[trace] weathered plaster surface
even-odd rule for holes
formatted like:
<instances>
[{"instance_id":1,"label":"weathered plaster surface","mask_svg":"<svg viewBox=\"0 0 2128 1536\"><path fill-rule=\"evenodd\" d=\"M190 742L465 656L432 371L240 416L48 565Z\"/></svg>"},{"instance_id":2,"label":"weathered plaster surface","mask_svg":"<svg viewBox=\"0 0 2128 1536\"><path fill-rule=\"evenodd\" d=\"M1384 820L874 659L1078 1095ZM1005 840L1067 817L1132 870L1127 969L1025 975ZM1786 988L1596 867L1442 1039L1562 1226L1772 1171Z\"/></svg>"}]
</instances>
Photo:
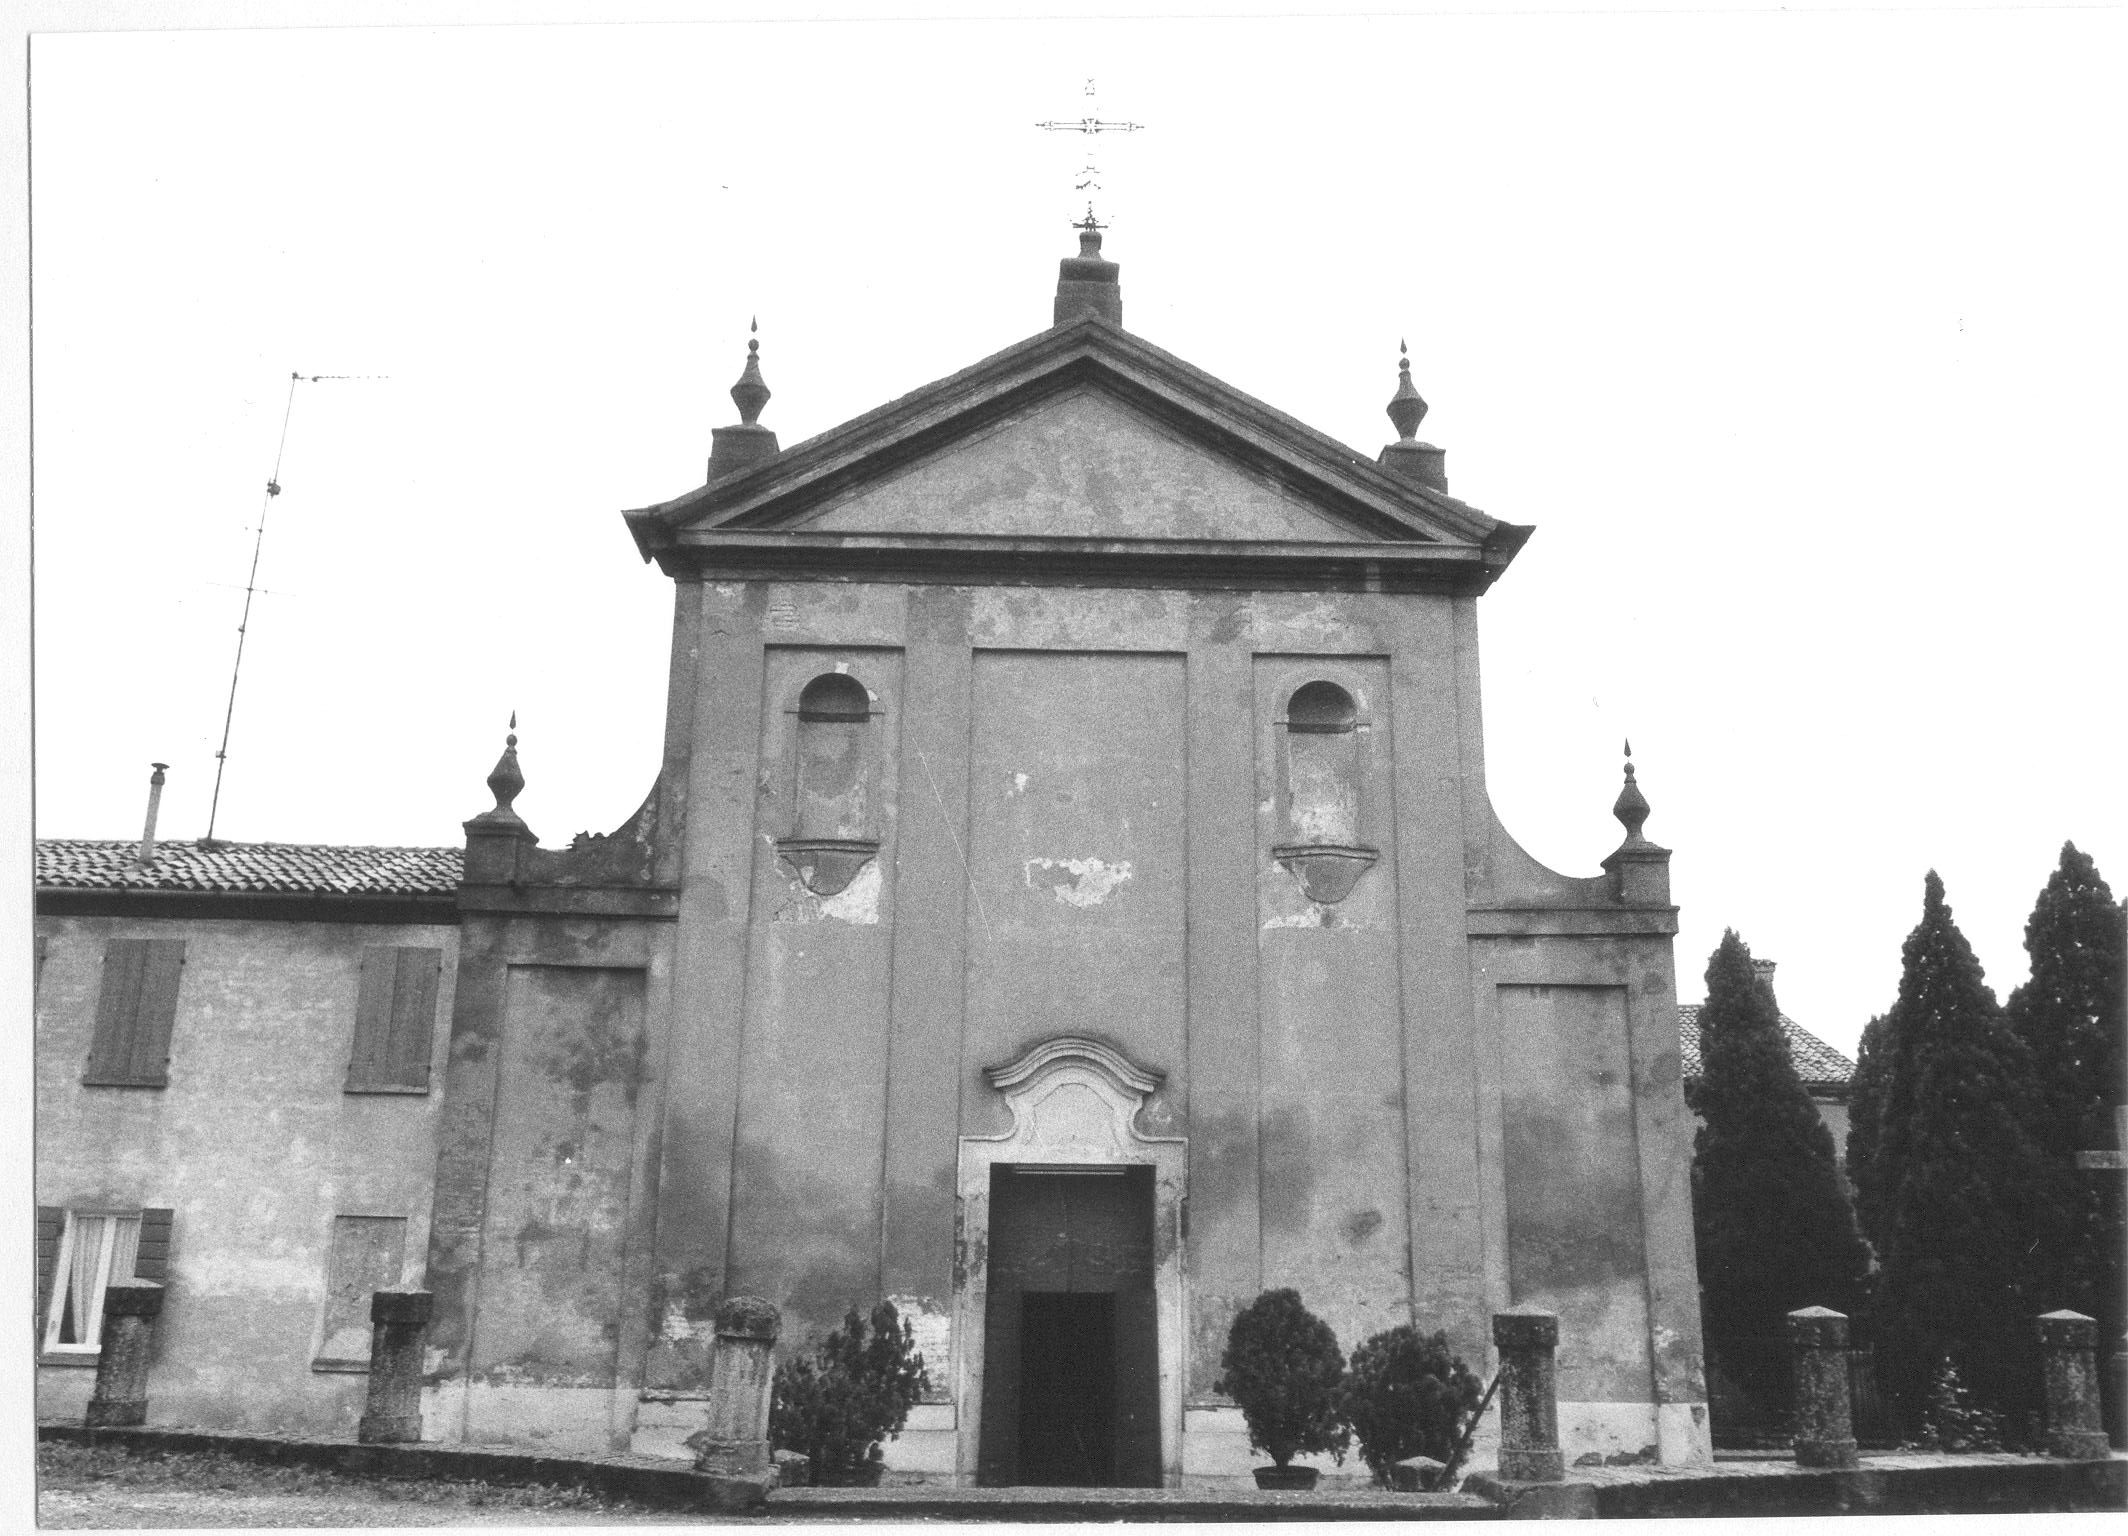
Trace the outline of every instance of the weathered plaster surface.
<instances>
[{"instance_id":1,"label":"weathered plaster surface","mask_svg":"<svg viewBox=\"0 0 2128 1536\"><path fill-rule=\"evenodd\" d=\"M963 1123L971 1132L991 1129L998 1112L977 1068L1015 1057L1044 1036L1098 1031L1136 1058L1173 1073L1165 1093L1180 1092L1184 1079L1185 786L1180 774L1184 728L1185 670L1182 656L980 650L974 655L970 759L969 912L966 926L968 1033L963 1052ZM1018 773L1029 775L1026 791L1015 788Z\"/></svg>"},{"instance_id":2,"label":"weathered plaster surface","mask_svg":"<svg viewBox=\"0 0 2128 1536\"><path fill-rule=\"evenodd\" d=\"M781 584L704 592L729 654L712 691L746 680L761 691L716 706L761 721L747 756L753 838L725 838L699 875L728 899L683 898L682 949L750 909L744 961L726 948L727 984L681 1027L698 1051L729 1029L736 1164L691 1107L709 1085L674 1082L660 1195L657 1361L680 1359L719 1287L763 1289L794 1309L800 1335L829 1326L846 1306L897 1293L934 1317L982 1253L956 1242L952 1137L1002 1134L1003 1112L977 1070L1052 1034L1093 1030L1170 1074L1145 1111L1150 1132L1187 1136L1192 1180L1180 1370L1184 1400L1210 1408L1227 1322L1262 1285L1296 1282L1349 1347L1403 1320L1447 1329L1474 1364L1487 1358L1486 1316L1514 1296L1508 1250L1538 1251L1527 1208L1510 1220L1503 1062L1541 1079L1537 1056L1503 1047L1498 979L1618 987L1617 1050L1668 988L1667 961L1630 958L1665 938L1601 938L1622 922L1607 879L1572 880L1519 863L1484 801L1471 603L1461 598ZM882 701L878 875L839 918L774 859L782 700L816 664L847 664ZM1314 902L1268 849L1295 836L1279 720L1293 688L1333 680L1359 704L1346 817L1338 828L1378 854L1342 902ZM1627 1158L1621 1220L1641 1246L1587 1296L1594 1365L1653 1400L1659 1363L1696 1349L1696 1317L1676 1326L1674 1298L1651 1311L1649 1198L1669 1200L1660 1107L1635 1110L1603 1150ZM702 1234L682 1211L717 1209L730 1188L734 1222L692 1271L672 1258ZM1469 939L1472 902L1500 907L1521 940ZM1625 1071L1660 1095L1664 1062L1635 1044ZM1546 937L1558 902L1577 906L1585 936ZM965 1375L969 1345L962 1318L942 1345ZM964 1404L955 1423L924 1431L974 1444Z\"/></svg>"},{"instance_id":3,"label":"weathered plaster surface","mask_svg":"<svg viewBox=\"0 0 2128 1536\"><path fill-rule=\"evenodd\" d=\"M902 709L901 652L792 644L775 646L767 654L753 876L755 909L772 917L752 930L740 1058L728 1291L773 1296L784 1309L784 1334L796 1347L835 1326L852 1306L865 1311L880 1294L879 1241L887 1043L880 1023L890 1006L891 931L897 907L891 880L900 805L897 736ZM795 780L798 696L810 679L837 670L860 680L873 698L862 769L872 784L867 834L880 840L881 852L858 882L828 903L811 897L773 850L772 840L791 831L795 813L787 787ZM821 908L819 921L777 921L797 901Z\"/></svg>"},{"instance_id":4,"label":"weathered plaster surface","mask_svg":"<svg viewBox=\"0 0 2128 1536\"><path fill-rule=\"evenodd\" d=\"M1096 389L1081 389L1051 400L865 489L805 522L808 531L885 532L930 531L1096 537L1263 539L1335 539L1341 530L1299 498L1170 433Z\"/></svg>"},{"instance_id":5,"label":"weathered plaster surface","mask_svg":"<svg viewBox=\"0 0 2128 1536\"><path fill-rule=\"evenodd\" d=\"M508 975L504 1044L482 1243L480 1286L468 1366L475 1388L608 1388L613 1386L621 1299L618 1287L629 1197L634 1116L645 1071L642 970L515 964ZM468 1418L468 1437L485 1438L497 1427L477 1409ZM602 1417L589 1443L604 1445Z\"/></svg>"},{"instance_id":6,"label":"weathered plaster surface","mask_svg":"<svg viewBox=\"0 0 2128 1536\"><path fill-rule=\"evenodd\" d=\"M1563 1400L1642 1401L1650 1394L1642 1216L1621 988L1503 985L1499 1002L1503 1044L1510 1282L1513 1303L1542 1307L1560 1316L1559 1385Z\"/></svg>"},{"instance_id":7,"label":"weathered plaster surface","mask_svg":"<svg viewBox=\"0 0 2128 1536\"><path fill-rule=\"evenodd\" d=\"M1296 741L1310 748L1329 741L1351 749L1341 789L1353 809L1349 833L1381 854L1344 899L1332 906L1310 904L1292 873L1266 856L1259 859L1259 1009L1263 1033L1258 1111L1264 1163L1259 1188L1264 1286L1292 1285L1349 1347L1374 1333L1410 1320L1400 988L1397 959L1397 847L1387 668L1380 658L1258 655L1252 712L1256 728L1260 849L1296 840L1288 764ZM1295 690L1318 680L1335 684L1356 701L1362 726L1347 736L1294 738L1279 723ZM1217 1366L1209 1357L1199 1362L1200 1375ZM1313 912L1315 923L1292 922Z\"/></svg>"}]
</instances>

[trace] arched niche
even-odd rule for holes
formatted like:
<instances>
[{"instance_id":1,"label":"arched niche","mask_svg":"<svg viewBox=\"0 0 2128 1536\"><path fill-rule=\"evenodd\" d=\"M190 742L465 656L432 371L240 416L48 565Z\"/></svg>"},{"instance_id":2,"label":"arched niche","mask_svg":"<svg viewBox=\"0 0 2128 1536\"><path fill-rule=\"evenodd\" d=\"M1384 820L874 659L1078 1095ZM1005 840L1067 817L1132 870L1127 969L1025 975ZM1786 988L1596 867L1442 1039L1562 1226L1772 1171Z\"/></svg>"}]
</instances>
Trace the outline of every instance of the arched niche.
<instances>
[{"instance_id":1,"label":"arched niche","mask_svg":"<svg viewBox=\"0 0 2128 1536\"><path fill-rule=\"evenodd\" d=\"M1310 900L1325 905L1343 901L1379 852L1361 841L1363 787L1360 758L1360 712L1352 693L1335 682L1319 678L1302 684L1289 696L1280 728L1279 753L1285 841L1272 848L1273 856L1299 879Z\"/></svg>"},{"instance_id":2,"label":"arched niche","mask_svg":"<svg viewBox=\"0 0 2128 1536\"><path fill-rule=\"evenodd\" d=\"M879 745L872 696L863 683L847 672L838 670L815 676L803 687L797 700L792 792L794 825L789 835L778 840L778 853L816 896L832 896L844 890L879 849L874 813Z\"/></svg>"},{"instance_id":3,"label":"arched niche","mask_svg":"<svg viewBox=\"0 0 2128 1536\"><path fill-rule=\"evenodd\" d=\"M1147 1101L1162 1083L1165 1074L1139 1064L1106 1042L1079 1036L1061 1036L1042 1041L1011 1061L983 1069L984 1078L1010 1116L1010 1129L998 1135L960 1137L958 1176L959 1204L953 1374L958 1439L957 1482L975 1484L979 1469L989 1283L988 1260L993 1172L1001 1165L1056 1173L1148 1166L1152 1176L1153 1270L1161 1476L1165 1486L1180 1487L1184 1343L1182 1212L1187 1180L1187 1137L1147 1134L1137 1123Z\"/></svg>"}]
</instances>

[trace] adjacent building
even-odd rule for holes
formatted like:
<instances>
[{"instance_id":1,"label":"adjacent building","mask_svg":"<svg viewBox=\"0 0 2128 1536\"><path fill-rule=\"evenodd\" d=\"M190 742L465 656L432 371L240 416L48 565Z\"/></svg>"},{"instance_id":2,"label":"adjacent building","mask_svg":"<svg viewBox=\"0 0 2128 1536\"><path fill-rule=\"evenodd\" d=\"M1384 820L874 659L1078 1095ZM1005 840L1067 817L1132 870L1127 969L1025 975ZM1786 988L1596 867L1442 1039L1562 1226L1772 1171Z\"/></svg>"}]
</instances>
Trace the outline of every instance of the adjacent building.
<instances>
[{"instance_id":1,"label":"adjacent building","mask_svg":"<svg viewBox=\"0 0 2128 1536\"><path fill-rule=\"evenodd\" d=\"M1790 1059L1832 1137L1835 1158L1844 1171L1849 1118L1848 1108L1855 1063L1835 1048L1809 1032L1783 1012L1778 1016ZM1678 1008L1681 1051L1681 1070L1688 1101L1702 1073L1699 1016L1703 1003L1688 1003ZM1777 962L1767 959L1753 959L1753 968L1771 991Z\"/></svg>"}]
</instances>

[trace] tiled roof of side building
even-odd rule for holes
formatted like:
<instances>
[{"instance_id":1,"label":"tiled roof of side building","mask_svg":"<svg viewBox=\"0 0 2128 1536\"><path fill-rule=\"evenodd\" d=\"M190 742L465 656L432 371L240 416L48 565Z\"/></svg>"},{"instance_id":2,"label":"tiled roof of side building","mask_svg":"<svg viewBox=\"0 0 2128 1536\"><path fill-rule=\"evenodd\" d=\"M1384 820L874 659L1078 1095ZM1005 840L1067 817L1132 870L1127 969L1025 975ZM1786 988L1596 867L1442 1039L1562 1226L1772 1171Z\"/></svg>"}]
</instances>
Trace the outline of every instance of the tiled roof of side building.
<instances>
[{"instance_id":1,"label":"tiled roof of side building","mask_svg":"<svg viewBox=\"0 0 2128 1536\"><path fill-rule=\"evenodd\" d=\"M462 877L463 853L459 848L347 847L261 843L217 843L207 848L191 842L159 842L152 868L139 864L137 840L39 839L35 851L35 879L38 889L228 893L273 892L317 896L451 896Z\"/></svg>"},{"instance_id":2,"label":"tiled roof of side building","mask_svg":"<svg viewBox=\"0 0 2128 1536\"><path fill-rule=\"evenodd\" d=\"M1811 1034L1784 1014L1779 1018L1792 1060L1805 1087L1846 1088L1855 1070L1855 1063L1833 1047ZM1689 1082L1702 1074L1699 1015L1704 1004L1679 1004L1678 1013L1681 1053L1681 1076Z\"/></svg>"}]
</instances>

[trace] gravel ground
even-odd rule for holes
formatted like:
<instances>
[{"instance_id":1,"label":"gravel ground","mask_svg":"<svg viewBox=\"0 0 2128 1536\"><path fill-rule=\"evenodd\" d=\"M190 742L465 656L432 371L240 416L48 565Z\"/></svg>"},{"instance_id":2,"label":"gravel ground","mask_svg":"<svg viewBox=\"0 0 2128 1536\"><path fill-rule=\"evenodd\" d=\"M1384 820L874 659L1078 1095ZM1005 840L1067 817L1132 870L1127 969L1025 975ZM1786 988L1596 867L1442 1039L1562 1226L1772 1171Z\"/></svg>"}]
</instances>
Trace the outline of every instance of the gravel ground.
<instances>
[{"instance_id":1,"label":"gravel ground","mask_svg":"<svg viewBox=\"0 0 2128 1536\"><path fill-rule=\"evenodd\" d=\"M462 1501L413 1502L376 1497L369 1489L330 1494L272 1495L218 1490L42 1489L38 1497L38 1524L45 1529L83 1529L477 1527L670 1525L700 1523L686 1514L614 1508L598 1511L485 1507Z\"/></svg>"},{"instance_id":2,"label":"gravel ground","mask_svg":"<svg viewBox=\"0 0 2128 1536\"><path fill-rule=\"evenodd\" d=\"M138 1455L119 1450L49 1443L38 1446L38 1525L58 1529L423 1527L430 1526L612 1526L701 1524L703 1516L613 1502L574 1490L444 1482L366 1481L310 1469L263 1467L220 1455Z\"/></svg>"}]
</instances>

